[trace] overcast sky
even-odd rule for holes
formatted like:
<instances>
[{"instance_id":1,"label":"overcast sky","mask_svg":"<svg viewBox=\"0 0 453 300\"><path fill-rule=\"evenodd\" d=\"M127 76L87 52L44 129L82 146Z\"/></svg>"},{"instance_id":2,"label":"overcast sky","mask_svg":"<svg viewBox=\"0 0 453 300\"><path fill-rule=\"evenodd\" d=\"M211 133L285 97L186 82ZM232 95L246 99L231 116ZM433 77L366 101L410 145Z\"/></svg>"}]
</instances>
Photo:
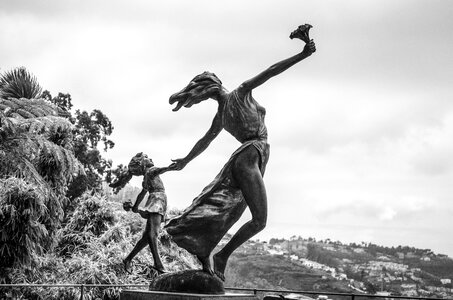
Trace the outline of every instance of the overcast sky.
<instances>
[{"instance_id":1,"label":"overcast sky","mask_svg":"<svg viewBox=\"0 0 453 300\"><path fill-rule=\"evenodd\" d=\"M0 0L0 70L24 66L36 76L43 87L52 93L67 92L71 94L75 108L87 110L100 109L112 120L115 130L111 137L117 145L106 154L115 164L126 164L135 153L142 151L148 154L159 167L169 164L171 158L183 158L210 126L218 104L212 100L172 113L168 97L183 88L193 76L207 70L215 72L230 91L274 63L302 51L303 42L289 39L289 33L302 23L313 24L310 34L317 44L317 53L253 91L255 99L266 108L271 154L265 178L268 192L269 216L267 228L256 238L302 236L353 242L365 241L390 246L406 245L430 249L453 256L452 226L453 198L453 2L432 0L320 1L230 1L195 0L187 1L127 1L99 0L95 1L57 0L36 1ZM182 171L163 175L171 207L186 208L200 191L213 179L239 143L224 130L205 152L193 161ZM250 216L247 212L240 222L245 222Z\"/></svg>"}]
</instances>

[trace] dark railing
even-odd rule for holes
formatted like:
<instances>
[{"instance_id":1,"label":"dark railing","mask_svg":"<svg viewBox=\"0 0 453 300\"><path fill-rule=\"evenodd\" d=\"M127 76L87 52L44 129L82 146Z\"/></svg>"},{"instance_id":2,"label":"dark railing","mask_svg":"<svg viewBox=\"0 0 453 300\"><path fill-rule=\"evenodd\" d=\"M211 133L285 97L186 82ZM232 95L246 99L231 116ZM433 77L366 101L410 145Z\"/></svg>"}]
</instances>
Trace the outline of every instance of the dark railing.
<instances>
[{"instance_id":1,"label":"dark railing","mask_svg":"<svg viewBox=\"0 0 453 300\"><path fill-rule=\"evenodd\" d=\"M453 298L436 298L422 297L400 296L389 296L369 294L347 293L326 292L314 291L285 290L269 289L259 289L243 288L225 287L225 290L247 292L256 295L260 293L294 294L309 295L339 296L340 296L354 300L359 297L362 298L397 299L433 300L453 300ZM148 288L148 285L140 284L51 284L0 284L0 288L18 288L25 287L48 288L80 288L80 300L84 300L85 290L91 288Z\"/></svg>"}]
</instances>

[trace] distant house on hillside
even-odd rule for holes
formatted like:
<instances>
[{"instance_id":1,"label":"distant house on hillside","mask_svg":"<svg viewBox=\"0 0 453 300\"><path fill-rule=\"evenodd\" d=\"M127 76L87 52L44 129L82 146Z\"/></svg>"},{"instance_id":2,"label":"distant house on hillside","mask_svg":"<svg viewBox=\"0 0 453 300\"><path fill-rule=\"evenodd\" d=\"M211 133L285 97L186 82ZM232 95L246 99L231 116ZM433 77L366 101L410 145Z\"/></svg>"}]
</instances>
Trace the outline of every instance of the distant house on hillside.
<instances>
[{"instance_id":1,"label":"distant house on hillside","mask_svg":"<svg viewBox=\"0 0 453 300\"><path fill-rule=\"evenodd\" d=\"M330 245L327 245L323 247L325 249L331 251L336 251L336 248L335 247Z\"/></svg>"},{"instance_id":2,"label":"distant house on hillside","mask_svg":"<svg viewBox=\"0 0 453 300\"><path fill-rule=\"evenodd\" d=\"M382 255L380 256L376 259L383 261L390 261L390 258L386 257L388 256Z\"/></svg>"},{"instance_id":3,"label":"distant house on hillside","mask_svg":"<svg viewBox=\"0 0 453 300\"><path fill-rule=\"evenodd\" d=\"M411 290L416 289L416 284L401 284L401 288L407 290Z\"/></svg>"},{"instance_id":4,"label":"distant house on hillside","mask_svg":"<svg viewBox=\"0 0 453 300\"><path fill-rule=\"evenodd\" d=\"M449 278L445 279L440 279L440 280L443 285L450 284L451 284L451 279L447 279Z\"/></svg>"},{"instance_id":5,"label":"distant house on hillside","mask_svg":"<svg viewBox=\"0 0 453 300\"><path fill-rule=\"evenodd\" d=\"M420 259L423 261L428 261L426 262L431 261L431 258L429 256L425 256Z\"/></svg>"},{"instance_id":6,"label":"distant house on hillside","mask_svg":"<svg viewBox=\"0 0 453 300\"><path fill-rule=\"evenodd\" d=\"M365 253L366 252L364 248L355 248L352 250L356 253Z\"/></svg>"}]
</instances>

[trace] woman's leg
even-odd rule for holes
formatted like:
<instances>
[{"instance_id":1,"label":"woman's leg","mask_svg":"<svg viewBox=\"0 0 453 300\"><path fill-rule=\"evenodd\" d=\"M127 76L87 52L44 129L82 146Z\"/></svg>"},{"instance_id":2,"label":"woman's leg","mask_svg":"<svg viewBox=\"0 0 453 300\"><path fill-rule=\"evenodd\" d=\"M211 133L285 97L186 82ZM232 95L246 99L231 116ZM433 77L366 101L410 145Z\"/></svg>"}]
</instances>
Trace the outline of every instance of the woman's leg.
<instances>
[{"instance_id":1,"label":"woman's leg","mask_svg":"<svg viewBox=\"0 0 453 300\"><path fill-rule=\"evenodd\" d=\"M210 257L208 256L204 257L198 256L197 257L200 262L202 266L202 270L207 273L211 275L214 275L214 272L211 266Z\"/></svg>"},{"instance_id":2,"label":"woman's leg","mask_svg":"<svg viewBox=\"0 0 453 300\"><path fill-rule=\"evenodd\" d=\"M261 172L259 167L260 159L260 153L252 146L250 146L238 155L234 163L232 172L235 181L239 187L249 208L252 215L252 219L241 227L228 243L218 253L213 256L214 266L215 273L222 279L224 279L224 273L229 256L240 246L264 228L267 220L267 199L266 192Z\"/></svg>"},{"instance_id":3,"label":"woman's leg","mask_svg":"<svg viewBox=\"0 0 453 300\"><path fill-rule=\"evenodd\" d=\"M154 261L154 267L158 270L162 272L164 272L164 268L159 255L158 251L157 242L158 234L160 227L162 219L161 215L157 213L152 213L148 219L147 224L148 231L146 232L148 239L148 241Z\"/></svg>"}]
</instances>

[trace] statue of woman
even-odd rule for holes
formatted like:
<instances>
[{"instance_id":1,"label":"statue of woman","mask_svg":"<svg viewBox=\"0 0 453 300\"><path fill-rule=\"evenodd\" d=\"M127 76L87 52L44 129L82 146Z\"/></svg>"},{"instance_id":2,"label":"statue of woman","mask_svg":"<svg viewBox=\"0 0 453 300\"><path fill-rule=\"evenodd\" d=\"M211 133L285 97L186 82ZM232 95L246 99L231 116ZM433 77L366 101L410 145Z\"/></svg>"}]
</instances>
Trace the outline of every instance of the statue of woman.
<instances>
[{"instance_id":1,"label":"statue of woman","mask_svg":"<svg viewBox=\"0 0 453 300\"><path fill-rule=\"evenodd\" d=\"M183 158L174 160L167 170L181 170L193 159L203 152L216 137L223 128L231 134L242 144L232 155L221 171L216 177L181 215L169 221L165 228L179 246L197 256L206 272L217 275L220 279L224 280L224 273L228 259L233 251L260 231L265 227L267 218L267 198L263 177L269 156L269 146L267 142L267 132L264 120L266 111L252 96L252 91L269 79L281 73L297 63L310 56L316 50L314 40L308 40L302 52L273 65L256 76L244 82L238 87L230 92L225 89L217 76L209 72L205 72L197 76L181 91L172 95L169 100L170 104L178 103L173 111L179 110L182 106L189 107L208 99L212 99L218 101L218 109L211 126L205 135L196 143L191 151ZM211 269L210 254L225 234L241 216L247 205L253 218L243 225L223 248L213 256L214 271Z\"/></svg>"}]
</instances>

